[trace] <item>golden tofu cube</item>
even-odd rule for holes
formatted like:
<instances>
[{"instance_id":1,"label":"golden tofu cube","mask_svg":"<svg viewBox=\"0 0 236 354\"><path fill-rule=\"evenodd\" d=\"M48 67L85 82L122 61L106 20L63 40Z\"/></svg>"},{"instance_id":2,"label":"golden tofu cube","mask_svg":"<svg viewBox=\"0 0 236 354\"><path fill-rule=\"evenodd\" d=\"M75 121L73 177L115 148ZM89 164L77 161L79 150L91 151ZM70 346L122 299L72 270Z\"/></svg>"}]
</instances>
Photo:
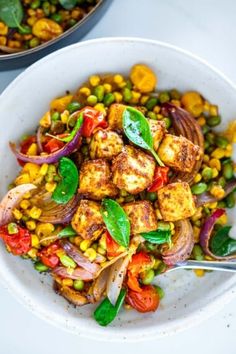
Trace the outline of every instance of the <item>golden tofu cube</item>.
<instances>
[{"instance_id":1,"label":"golden tofu cube","mask_svg":"<svg viewBox=\"0 0 236 354\"><path fill-rule=\"evenodd\" d=\"M155 211L151 202L150 202L146 200L142 201L132 202L123 205L123 209L124 209L130 221L131 227L131 234L137 234L156 230L158 226L157 224L157 220Z\"/></svg>"},{"instance_id":2,"label":"golden tofu cube","mask_svg":"<svg viewBox=\"0 0 236 354\"><path fill-rule=\"evenodd\" d=\"M170 184L163 187L157 191L159 205L161 214L165 222L166 221L175 221L187 218L193 216L196 211L195 201L190 188L189 184L185 182L178 182Z\"/></svg>"},{"instance_id":3,"label":"golden tofu cube","mask_svg":"<svg viewBox=\"0 0 236 354\"><path fill-rule=\"evenodd\" d=\"M108 123L110 128L113 129L122 129L123 125L122 126L123 113L124 111L127 106L122 104L115 103L110 106L108 116Z\"/></svg>"},{"instance_id":4,"label":"golden tofu cube","mask_svg":"<svg viewBox=\"0 0 236 354\"><path fill-rule=\"evenodd\" d=\"M101 159L93 160L86 161L81 165L80 174L80 186L78 192L86 198L94 199L99 201L105 197L114 197L117 195L118 191L117 187L112 183L111 178L111 174L110 167L109 163L105 160Z\"/></svg>"},{"instance_id":5,"label":"golden tofu cube","mask_svg":"<svg viewBox=\"0 0 236 354\"><path fill-rule=\"evenodd\" d=\"M72 225L79 235L85 239L95 239L100 235L103 230L104 224L100 210L101 206L98 202L87 200L81 200L78 207L76 212L73 217L72 221Z\"/></svg>"},{"instance_id":6,"label":"golden tofu cube","mask_svg":"<svg viewBox=\"0 0 236 354\"><path fill-rule=\"evenodd\" d=\"M158 150L158 154L163 163L171 167L176 170L184 172L191 172L193 168L196 161L200 159L202 152L199 146L194 144L189 140L184 137L180 136L170 135L172 134L166 134L160 145Z\"/></svg>"},{"instance_id":7,"label":"golden tofu cube","mask_svg":"<svg viewBox=\"0 0 236 354\"><path fill-rule=\"evenodd\" d=\"M90 156L92 159L101 158L111 159L116 156L122 151L123 145L123 141L119 134L115 133L117 132L106 130L100 129L96 131L92 137L89 147Z\"/></svg>"},{"instance_id":8,"label":"golden tofu cube","mask_svg":"<svg viewBox=\"0 0 236 354\"><path fill-rule=\"evenodd\" d=\"M134 146L127 145L119 155L113 159L112 166L113 178L113 182L119 189L123 189L132 194L136 194L142 191L148 187L151 183L153 179L155 167L155 163L154 158L140 150L133 147Z\"/></svg>"},{"instance_id":9,"label":"golden tofu cube","mask_svg":"<svg viewBox=\"0 0 236 354\"><path fill-rule=\"evenodd\" d=\"M154 145L154 149L156 152L166 132L166 127L164 122L152 119L150 119L148 120L153 140Z\"/></svg>"}]
</instances>

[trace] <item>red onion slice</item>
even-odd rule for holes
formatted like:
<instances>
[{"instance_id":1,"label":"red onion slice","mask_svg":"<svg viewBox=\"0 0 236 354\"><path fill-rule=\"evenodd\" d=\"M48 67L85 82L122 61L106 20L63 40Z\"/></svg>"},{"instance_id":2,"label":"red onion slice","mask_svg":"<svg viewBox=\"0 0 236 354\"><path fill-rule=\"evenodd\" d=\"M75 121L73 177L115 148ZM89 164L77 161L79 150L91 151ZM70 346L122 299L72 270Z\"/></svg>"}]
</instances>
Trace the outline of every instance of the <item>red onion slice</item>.
<instances>
[{"instance_id":1,"label":"red onion slice","mask_svg":"<svg viewBox=\"0 0 236 354\"><path fill-rule=\"evenodd\" d=\"M43 152L43 148L41 140L42 140L42 137L43 129L40 125L37 130L36 136L36 140L39 154L40 153Z\"/></svg>"},{"instance_id":2,"label":"red onion slice","mask_svg":"<svg viewBox=\"0 0 236 354\"><path fill-rule=\"evenodd\" d=\"M94 279L95 278L93 274L82 268L80 268L72 269L71 271L64 267L60 266L55 268L52 271L52 273L57 275L63 278L68 278L76 280L76 279L80 279L86 281L90 281Z\"/></svg>"},{"instance_id":3,"label":"red onion slice","mask_svg":"<svg viewBox=\"0 0 236 354\"><path fill-rule=\"evenodd\" d=\"M107 268L103 270L98 277L94 282L92 289L92 297L94 302L100 301L101 298L106 288L106 286L110 269L108 268Z\"/></svg>"}]
</instances>

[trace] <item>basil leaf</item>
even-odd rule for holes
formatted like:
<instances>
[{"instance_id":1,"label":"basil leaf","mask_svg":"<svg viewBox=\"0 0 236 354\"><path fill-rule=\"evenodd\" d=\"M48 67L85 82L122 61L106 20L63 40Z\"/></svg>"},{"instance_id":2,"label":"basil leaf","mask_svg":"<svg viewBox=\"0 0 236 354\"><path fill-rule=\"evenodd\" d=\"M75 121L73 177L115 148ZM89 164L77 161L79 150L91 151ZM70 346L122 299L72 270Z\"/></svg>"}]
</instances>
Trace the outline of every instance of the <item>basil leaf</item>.
<instances>
[{"instance_id":1,"label":"basil leaf","mask_svg":"<svg viewBox=\"0 0 236 354\"><path fill-rule=\"evenodd\" d=\"M127 107L123 113L123 127L125 134L129 140L138 146L147 150L151 152L160 166L164 166L163 162L160 159L156 153L153 147L153 139L148 121L141 112L136 109L132 107Z\"/></svg>"},{"instance_id":2,"label":"basil leaf","mask_svg":"<svg viewBox=\"0 0 236 354\"><path fill-rule=\"evenodd\" d=\"M76 166L73 161L66 157L62 157L59 162L59 174L61 175L62 179L58 184L52 195L52 198L56 203L61 204L65 204L73 197L76 192L78 185L79 178L79 174Z\"/></svg>"},{"instance_id":3,"label":"basil leaf","mask_svg":"<svg viewBox=\"0 0 236 354\"><path fill-rule=\"evenodd\" d=\"M127 248L129 246L130 234L130 223L128 218L126 214L123 209L118 203L111 199L104 199L102 202L102 206L101 213L106 226L111 236L118 244Z\"/></svg>"},{"instance_id":4,"label":"basil leaf","mask_svg":"<svg viewBox=\"0 0 236 354\"><path fill-rule=\"evenodd\" d=\"M236 250L236 240L229 237L229 233L232 226L225 226L221 228L220 228L212 237L210 241L210 248L213 254L217 256L227 256L233 254Z\"/></svg>"},{"instance_id":5,"label":"basil leaf","mask_svg":"<svg viewBox=\"0 0 236 354\"><path fill-rule=\"evenodd\" d=\"M19 27L20 24L23 18L23 7L20 0L0 0L0 18L8 27L13 28Z\"/></svg>"},{"instance_id":6,"label":"basil leaf","mask_svg":"<svg viewBox=\"0 0 236 354\"><path fill-rule=\"evenodd\" d=\"M67 226L58 233L58 238L63 238L75 236L77 235L77 232L73 229L71 225L69 225Z\"/></svg>"},{"instance_id":7,"label":"basil leaf","mask_svg":"<svg viewBox=\"0 0 236 354\"><path fill-rule=\"evenodd\" d=\"M63 8L67 9L65 10L70 10L76 6L77 2L77 0L59 0L59 2Z\"/></svg>"},{"instance_id":8,"label":"basil leaf","mask_svg":"<svg viewBox=\"0 0 236 354\"><path fill-rule=\"evenodd\" d=\"M170 243L171 241L171 231L169 230L164 230L156 229L158 230L148 232L146 233L141 233L141 236L147 241L151 243L156 244Z\"/></svg>"},{"instance_id":9,"label":"basil leaf","mask_svg":"<svg viewBox=\"0 0 236 354\"><path fill-rule=\"evenodd\" d=\"M106 326L114 320L120 310L121 307L124 301L126 294L126 290L122 289L120 293L116 303L115 306L112 305L108 298L105 298L102 302L97 308L94 313L94 317L97 322L102 326Z\"/></svg>"}]
</instances>

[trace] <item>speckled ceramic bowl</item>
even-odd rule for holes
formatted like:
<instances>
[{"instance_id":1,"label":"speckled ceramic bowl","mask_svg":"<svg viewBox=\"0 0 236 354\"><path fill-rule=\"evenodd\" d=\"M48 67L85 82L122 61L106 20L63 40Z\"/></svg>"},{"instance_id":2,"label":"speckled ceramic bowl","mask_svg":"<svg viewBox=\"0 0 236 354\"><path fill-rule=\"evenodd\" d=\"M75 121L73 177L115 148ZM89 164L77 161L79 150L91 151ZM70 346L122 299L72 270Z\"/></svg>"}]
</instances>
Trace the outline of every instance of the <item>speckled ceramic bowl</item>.
<instances>
[{"instance_id":1,"label":"speckled ceramic bowl","mask_svg":"<svg viewBox=\"0 0 236 354\"><path fill-rule=\"evenodd\" d=\"M63 93L68 89L73 90L89 76L94 73L117 72L127 74L131 66L138 62L146 63L152 67L158 76L158 85L161 90L175 87L181 90L198 90L211 101L219 104L223 118L223 125L236 116L236 89L230 81L206 63L192 55L182 50L163 43L141 39L117 38L109 38L89 41L67 47L52 54L41 60L22 73L4 92L0 98L0 119L5 121L5 128L1 129L0 148L1 153L0 192L1 197L5 194L8 184L14 177L16 173L16 161L8 149L8 140L17 140L21 135L33 130L52 98ZM52 282L49 276L39 275L33 268L31 263L10 255L0 243L0 278L3 283L18 300L34 313L43 319L57 326L75 334L99 340L118 341L136 341L168 335L196 324L221 308L227 302L235 296L236 280L236 275L217 272L209 273L204 278L198 278L190 271L178 271L156 278L156 282L164 288L166 295L158 311L150 314L141 314L134 311L122 311L118 317L110 326L105 328L99 327L92 317L93 306L87 306L80 308L71 307L63 298L56 295L52 289ZM233 215L234 209L231 213L231 221L233 224Z\"/></svg>"}]
</instances>

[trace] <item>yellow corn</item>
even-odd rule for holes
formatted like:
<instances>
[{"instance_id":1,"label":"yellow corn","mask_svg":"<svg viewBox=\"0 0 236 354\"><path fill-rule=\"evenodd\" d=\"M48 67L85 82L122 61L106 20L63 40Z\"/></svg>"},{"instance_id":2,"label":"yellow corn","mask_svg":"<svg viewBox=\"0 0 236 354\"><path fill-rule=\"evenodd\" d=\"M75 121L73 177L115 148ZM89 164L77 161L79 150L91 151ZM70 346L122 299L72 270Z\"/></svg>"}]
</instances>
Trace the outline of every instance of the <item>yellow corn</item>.
<instances>
[{"instance_id":1,"label":"yellow corn","mask_svg":"<svg viewBox=\"0 0 236 354\"><path fill-rule=\"evenodd\" d=\"M140 93L136 91L132 91L132 98L130 102L133 104L137 104L138 103L141 96L141 93Z\"/></svg>"},{"instance_id":2,"label":"yellow corn","mask_svg":"<svg viewBox=\"0 0 236 354\"><path fill-rule=\"evenodd\" d=\"M32 247L37 248L39 247L39 237L38 239L37 235L33 234L31 236L31 243Z\"/></svg>"},{"instance_id":3,"label":"yellow corn","mask_svg":"<svg viewBox=\"0 0 236 354\"><path fill-rule=\"evenodd\" d=\"M29 216L34 219L38 219L40 216L42 212L42 211L41 209L36 207L37 206L33 206L30 210L29 212Z\"/></svg>"},{"instance_id":4,"label":"yellow corn","mask_svg":"<svg viewBox=\"0 0 236 354\"><path fill-rule=\"evenodd\" d=\"M56 188L57 187L57 183L55 182L47 182L45 185L45 189L49 192L53 192Z\"/></svg>"},{"instance_id":5,"label":"yellow corn","mask_svg":"<svg viewBox=\"0 0 236 354\"><path fill-rule=\"evenodd\" d=\"M213 203L209 203L205 204L205 208L206 207L210 209L216 209L217 207L217 202L211 202Z\"/></svg>"},{"instance_id":6,"label":"yellow corn","mask_svg":"<svg viewBox=\"0 0 236 354\"><path fill-rule=\"evenodd\" d=\"M203 111L205 112L209 112L210 106L209 102L207 101L205 101L203 107Z\"/></svg>"},{"instance_id":7,"label":"yellow corn","mask_svg":"<svg viewBox=\"0 0 236 354\"><path fill-rule=\"evenodd\" d=\"M225 153L225 157L228 157L226 158L231 157L232 153L232 152L226 150Z\"/></svg>"},{"instance_id":8,"label":"yellow corn","mask_svg":"<svg viewBox=\"0 0 236 354\"><path fill-rule=\"evenodd\" d=\"M46 112L42 118L41 118L39 123L40 125L41 126L45 128L49 128L51 125L51 114L49 110L48 112Z\"/></svg>"},{"instance_id":9,"label":"yellow corn","mask_svg":"<svg viewBox=\"0 0 236 354\"><path fill-rule=\"evenodd\" d=\"M161 114L157 114L157 118L158 120L162 120L163 119L163 115Z\"/></svg>"},{"instance_id":10,"label":"yellow corn","mask_svg":"<svg viewBox=\"0 0 236 354\"><path fill-rule=\"evenodd\" d=\"M38 155L37 154L37 145L36 143L32 143L27 151L27 155L32 156Z\"/></svg>"},{"instance_id":11,"label":"yellow corn","mask_svg":"<svg viewBox=\"0 0 236 354\"><path fill-rule=\"evenodd\" d=\"M89 81L91 85L91 86L95 87L95 86L99 85L100 81L100 77L97 75L92 75L91 77L90 75Z\"/></svg>"},{"instance_id":12,"label":"yellow corn","mask_svg":"<svg viewBox=\"0 0 236 354\"><path fill-rule=\"evenodd\" d=\"M119 92L114 92L113 94L115 98L116 103L118 103L122 102L123 98L122 94Z\"/></svg>"},{"instance_id":13,"label":"yellow corn","mask_svg":"<svg viewBox=\"0 0 236 354\"><path fill-rule=\"evenodd\" d=\"M226 147L225 152L225 157L231 157L233 149L232 144L228 144Z\"/></svg>"},{"instance_id":14,"label":"yellow corn","mask_svg":"<svg viewBox=\"0 0 236 354\"><path fill-rule=\"evenodd\" d=\"M197 174L194 179L194 183L199 183L197 182L201 181L202 177L200 173L197 173Z\"/></svg>"},{"instance_id":15,"label":"yellow corn","mask_svg":"<svg viewBox=\"0 0 236 354\"><path fill-rule=\"evenodd\" d=\"M54 225L50 223L39 223L36 228L36 234L38 237L42 237L49 236L55 229Z\"/></svg>"},{"instance_id":16,"label":"yellow corn","mask_svg":"<svg viewBox=\"0 0 236 354\"><path fill-rule=\"evenodd\" d=\"M32 27L33 27L33 26L36 22L37 21L37 17L36 16L32 16L28 18L27 21L28 25Z\"/></svg>"},{"instance_id":17,"label":"yellow corn","mask_svg":"<svg viewBox=\"0 0 236 354\"><path fill-rule=\"evenodd\" d=\"M106 254L106 250L103 248L99 246L97 249L97 252L102 255L105 255Z\"/></svg>"},{"instance_id":18,"label":"yellow corn","mask_svg":"<svg viewBox=\"0 0 236 354\"><path fill-rule=\"evenodd\" d=\"M197 123L201 126L204 126L206 123L206 119L202 116L200 116L197 121L199 122Z\"/></svg>"},{"instance_id":19,"label":"yellow corn","mask_svg":"<svg viewBox=\"0 0 236 354\"><path fill-rule=\"evenodd\" d=\"M73 280L69 278L65 278L67 279L63 279L62 282L62 286L67 286L72 287L73 285Z\"/></svg>"},{"instance_id":20,"label":"yellow corn","mask_svg":"<svg viewBox=\"0 0 236 354\"><path fill-rule=\"evenodd\" d=\"M32 231L36 229L36 224L34 220L30 220L26 222L26 226L28 230Z\"/></svg>"},{"instance_id":21,"label":"yellow corn","mask_svg":"<svg viewBox=\"0 0 236 354\"><path fill-rule=\"evenodd\" d=\"M223 198L225 193L223 188L219 185L215 185L210 189L210 193L217 198L221 198L219 199Z\"/></svg>"},{"instance_id":22,"label":"yellow corn","mask_svg":"<svg viewBox=\"0 0 236 354\"><path fill-rule=\"evenodd\" d=\"M105 93L110 93L112 90L112 85L108 83L106 83L103 85Z\"/></svg>"},{"instance_id":23,"label":"yellow corn","mask_svg":"<svg viewBox=\"0 0 236 354\"><path fill-rule=\"evenodd\" d=\"M210 158L209 156L205 154L203 157L203 161L206 162L207 162L211 159Z\"/></svg>"},{"instance_id":24,"label":"yellow corn","mask_svg":"<svg viewBox=\"0 0 236 354\"><path fill-rule=\"evenodd\" d=\"M44 163L40 168L39 173L40 175L45 176L47 174L48 168L48 164Z\"/></svg>"},{"instance_id":25,"label":"yellow corn","mask_svg":"<svg viewBox=\"0 0 236 354\"><path fill-rule=\"evenodd\" d=\"M103 234L99 240L99 246L102 248L106 250L106 234Z\"/></svg>"},{"instance_id":26,"label":"yellow corn","mask_svg":"<svg viewBox=\"0 0 236 354\"><path fill-rule=\"evenodd\" d=\"M106 114L106 110L103 103L97 103L94 107L95 109L105 114Z\"/></svg>"},{"instance_id":27,"label":"yellow corn","mask_svg":"<svg viewBox=\"0 0 236 354\"><path fill-rule=\"evenodd\" d=\"M191 219L193 222L199 220L202 216L202 207L199 207L191 218Z\"/></svg>"},{"instance_id":28,"label":"yellow corn","mask_svg":"<svg viewBox=\"0 0 236 354\"><path fill-rule=\"evenodd\" d=\"M83 240L80 244L80 248L82 251L86 251L90 246L91 245L91 241L89 240Z\"/></svg>"},{"instance_id":29,"label":"yellow corn","mask_svg":"<svg viewBox=\"0 0 236 354\"><path fill-rule=\"evenodd\" d=\"M54 99L55 100L51 101L50 106L51 109L59 112L60 113L61 113L66 110L68 104L72 101L73 97L73 95L67 95L62 97Z\"/></svg>"},{"instance_id":30,"label":"yellow corn","mask_svg":"<svg viewBox=\"0 0 236 354\"><path fill-rule=\"evenodd\" d=\"M20 203L20 207L25 210L30 206L30 204L29 200L22 200Z\"/></svg>"},{"instance_id":31,"label":"yellow corn","mask_svg":"<svg viewBox=\"0 0 236 354\"><path fill-rule=\"evenodd\" d=\"M217 223L223 225L227 224L228 220L227 214L223 214L220 218L217 219Z\"/></svg>"},{"instance_id":32,"label":"yellow corn","mask_svg":"<svg viewBox=\"0 0 236 354\"><path fill-rule=\"evenodd\" d=\"M153 268L154 270L158 269L158 268L162 262L161 260L157 259L155 259L155 264L154 262Z\"/></svg>"},{"instance_id":33,"label":"yellow corn","mask_svg":"<svg viewBox=\"0 0 236 354\"><path fill-rule=\"evenodd\" d=\"M70 114L68 110L64 110L61 114L61 119L62 123L66 124L68 121Z\"/></svg>"},{"instance_id":34,"label":"yellow corn","mask_svg":"<svg viewBox=\"0 0 236 354\"><path fill-rule=\"evenodd\" d=\"M145 105L149 98L149 97L150 96L144 95L142 96L140 101L142 105Z\"/></svg>"},{"instance_id":35,"label":"yellow corn","mask_svg":"<svg viewBox=\"0 0 236 354\"><path fill-rule=\"evenodd\" d=\"M32 163L26 163L23 168L23 169L24 172L28 172L29 173L31 182L33 182L33 180L37 178L38 175L40 170L40 166L36 164Z\"/></svg>"},{"instance_id":36,"label":"yellow corn","mask_svg":"<svg viewBox=\"0 0 236 354\"><path fill-rule=\"evenodd\" d=\"M78 246L79 246L83 239L79 236L77 236L73 238L74 244Z\"/></svg>"},{"instance_id":37,"label":"yellow corn","mask_svg":"<svg viewBox=\"0 0 236 354\"><path fill-rule=\"evenodd\" d=\"M225 150L221 148L216 148L211 154L212 157L219 159L223 158L225 155Z\"/></svg>"},{"instance_id":38,"label":"yellow corn","mask_svg":"<svg viewBox=\"0 0 236 354\"><path fill-rule=\"evenodd\" d=\"M178 100L172 99L171 102L172 103L178 107L182 106L181 105L181 102Z\"/></svg>"},{"instance_id":39,"label":"yellow corn","mask_svg":"<svg viewBox=\"0 0 236 354\"><path fill-rule=\"evenodd\" d=\"M187 110L195 117L196 117L200 116L203 111L203 102L201 97L199 93L194 91L185 92L181 99L181 102L186 110Z\"/></svg>"},{"instance_id":40,"label":"yellow corn","mask_svg":"<svg viewBox=\"0 0 236 354\"><path fill-rule=\"evenodd\" d=\"M85 251L84 255L89 258L90 261L92 262L96 259L97 253L93 248L89 248Z\"/></svg>"},{"instance_id":41,"label":"yellow corn","mask_svg":"<svg viewBox=\"0 0 236 354\"><path fill-rule=\"evenodd\" d=\"M153 110L154 113L159 114L161 108L159 107L161 106L156 105Z\"/></svg>"},{"instance_id":42,"label":"yellow corn","mask_svg":"<svg viewBox=\"0 0 236 354\"><path fill-rule=\"evenodd\" d=\"M119 88L124 88L126 86L126 82L124 81L122 82L118 84L117 84Z\"/></svg>"},{"instance_id":43,"label":"yellow corn","mask_svg":"<svg viewBox=\"0 0 236 354\"><path fill-rule=\"evenodd\" d=\"M212 168L216 168L219 172L221 169L221 163L219 159L218 158L214 158L209 161L209 166Z\"/></svg>"},{"instance_id":44,"label":"yellow corn","mask_svg":"<svg viewBox=\"0 0 236 354\"><path fill-rule=\"evenodd\" d=\"M56 251L56 255L60 258L65 255L65 251L62 249L60 249Z\"/></svg>"},{"instance_id":45,"label":"yellow corn","mask_svg":"<svg viewBox=\"0 0 236 354\"><path fill-rule=\"evenodd\" d=\"M164 219L163 218L159 209L156 209L155 211L157 219L160 220Z\"/></svg>"},{"instance_id":46,"label":"yellow corn","mask_svg":"<svg viewBox=\"0 0 236 354\"><path fill-rule=\"evenodd\" d=\"M8 31L8 26L6 25L4 24L6 23L0 22L0 35L7 35Z\"/></svg>"},{"instance_id":47,"label":"yellow corn","mask_svg":"<svg viewBox=\"0 0 236 354\"><path fill-rule=\"evenodd\" d=\"M170 224L170 230L174 230L175 228L175 224L172 222L168 223Z\"/></svg>"},{"instance_id":48,"label":"yellow corn","mask_svg":"<svg viewBox=\"0 0 236 354\"><path fill-rule=\"evenodd\" d=\"M216 178L218 176L219 172L215 167L212 169L212 178Z\"/></svg>"},{"instance_id":49,"label":"yellow corn","mask_svg":"<svg viewBox=\"0 0 236 354\"><path fill-rule=\"evenodd\" d=\"M119 84L123 82L124 80L123 76L119 74L115 74L117 75L114 75L113 80L116 84Z\"/></svg>"},{"instance_id":50,"label":"yellow corn","mask_svg":"<svg viewBox=\"0 0 236 354\"><path fill-rule=\"evenodd\" d=\"M33 258L33 259L37 257L38 250L35 248L31 248L28 252L27 254L32 258Z\"/></svg>"},{"instance_id":51,"label":"yellow corn","mask_svg":"<svg viewBox=\"0 0 236 354\"><path fill-rule=\"evenodd\" d=\"M15 184L17 185L30 183L31 181L30 182L30 177L28 173L24 173L20 175L15 179Z\"/></svg>"},{"instance_id":52,"label":"yellow corn","mask_svg":"<svg viewBox=\"0 0 236 354\"><path fill-rule=\"evenodd\" d=\"M228 138L228 140L232 143L236 143L236 120L233 121L229 123L227 128L225 132L224 131L224 136Z\"/></svg>"},{"instance_id":53,"label":"yellow corn","mask_svg":"<svg viewBox=\"0 0 236 354\"><path fill-rule=\"evenodd\" d=\"M16 208L14 208L12 212L12 213L15 218L15 219L20 220L22 218L23 214Z\"/></svg>"},{"instance_id":54,"label":"yellow corn","mask_svg":"<svg viewBox=\"0 0 236 354\"><path fill-rule=\"evenodd\" d=\"M87 87L83 87L81 88L80 88L79 92L85 96L87 96L87 97L91 94L91 90Z\"/></svg>"},{"instance_id":55,"label":"yellow corn","mask_svg":"<svg viewBox=\"0 0 236 354\"><path fill-rule=\"evenodd\" d=\"M193 227L193 231L194 241L196 244L199 240L200 230L200 228L194 225Z\"/></svg>"},{"instance_id":56,"label":"yellow corn","mask_svg":"<svg viewBox=\"0 0 236 354\"><path fill-rule=\"evenodd\" d=\"M0 35L0 45L5 46L6 46L7 42L7 38L3 36Z\"/></svg>"},{"instance_id":57,"label":"yellow corn","mask_svg":"<svg viewBox=\"0 0 236 354\"><path fill-rule=\"evenodd\" d=\"M211 261L215 260L210 256L206 255L204 256L205 260Z\"/></svg>"},{"instance_id":58,"label":"yellow corn","mask_svg":"<svg viewBox=\"0 0 236 354\"><path fill-rule=\"evenodd\" d=\"M205 273L205 271L201 269L195 269L194 271L197 277L203 277Z\"/></svg>"},{"instance_id":59,"label":"yellow corn","mask_svg":"<svg viewBox=\"0 0 236 354\"><path fill-rule=\"evenodd\" d=\"M218 107L215 105L210 105L209 111L210 115L214 116L218 115Z\"/></svg>"},{"instance_id":60,"label":"yellow corn","mask_svg":"<svg viewBox=\"0 0 236 354\"><path fill-rule=\"evenodd\" d=\"M24 198L27 199L31 198L31 193L29 192L27 192L24 194Z\"/></svg>"}]
</instances>

